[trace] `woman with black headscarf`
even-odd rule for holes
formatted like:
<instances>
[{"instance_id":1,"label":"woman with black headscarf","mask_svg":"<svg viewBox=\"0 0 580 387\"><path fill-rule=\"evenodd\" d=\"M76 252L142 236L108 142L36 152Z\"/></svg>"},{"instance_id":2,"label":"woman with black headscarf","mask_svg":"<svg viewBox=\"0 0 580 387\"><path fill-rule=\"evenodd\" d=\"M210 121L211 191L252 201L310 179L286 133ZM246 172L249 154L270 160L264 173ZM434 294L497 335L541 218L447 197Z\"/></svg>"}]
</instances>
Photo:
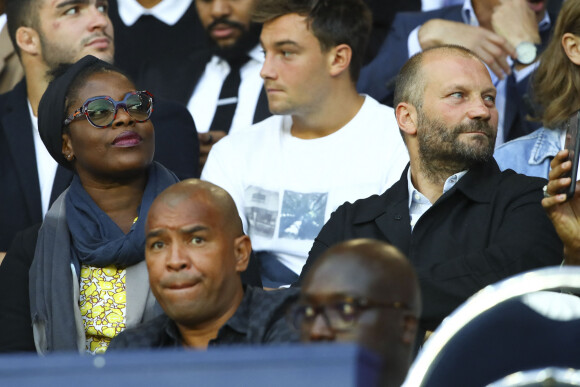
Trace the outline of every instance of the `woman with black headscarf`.
<instances>
[{"instance_id":1,"label":"woman with black headscarf","mask_svg":"<svg viewBox=\"0 0 580 387\"><path fill-rule=\"evenodd\" d=\"M35 256L30 272L30 302L35 346L39 353L66 350L95 353L104 352L111 339L122 330L155 316L159 311L149 290L146 266L144 262L144 225L150 204L160 191L179 180L171 172L153 161L154 131L149 117L153 109L153 96L145 91L138 91L130 80L115 67L92 56L87 56L69 68L49 85L39 105L39 133L49 152L57 162L76 172L71 185L51 207L39 232Z\"/></svg>"}]
</instances>

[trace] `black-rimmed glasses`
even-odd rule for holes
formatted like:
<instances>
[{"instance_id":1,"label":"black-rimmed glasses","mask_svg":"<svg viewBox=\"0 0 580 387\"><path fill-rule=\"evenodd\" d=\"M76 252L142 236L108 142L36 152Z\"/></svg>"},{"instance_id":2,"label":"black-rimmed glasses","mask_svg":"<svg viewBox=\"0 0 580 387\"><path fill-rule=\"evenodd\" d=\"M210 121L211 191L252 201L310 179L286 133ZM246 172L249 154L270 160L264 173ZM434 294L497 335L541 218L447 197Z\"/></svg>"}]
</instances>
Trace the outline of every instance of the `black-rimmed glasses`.
<instances>
[{"instance_id":1,"label":"black-rimmed glasses","mask_svg":"<svg viewBox=\"0 0 580 387\"><path fill-rule=\"evenodd\" d=\"M409 309L408 305L400 302L394 302L390 303L373 301L367 298L359 297L348 297L342 300L326 304L316 305L308 303L298 303L291 308L288 313L288 318L291 325L298 330L307 329L313 325L318 315L322 315L325 321L330 328L336 331L344 331L352 329L357 322L360 315L365 311L372 308L385 308L407 310Z\"/></svg>"}]
</instances>

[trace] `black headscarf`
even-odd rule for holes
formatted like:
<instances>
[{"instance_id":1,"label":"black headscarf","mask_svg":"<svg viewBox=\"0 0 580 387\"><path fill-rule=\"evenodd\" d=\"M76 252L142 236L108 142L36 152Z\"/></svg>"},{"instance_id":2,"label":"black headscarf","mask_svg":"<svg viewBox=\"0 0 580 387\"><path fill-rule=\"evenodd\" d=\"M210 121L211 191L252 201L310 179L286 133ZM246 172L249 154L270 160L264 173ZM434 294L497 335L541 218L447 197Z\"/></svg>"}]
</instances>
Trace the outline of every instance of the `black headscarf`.
<instances>
[{"instance_id":1,"label":"black headscarf","mask_svg":"<svg viewBox=\"0 0 580 387\"><path fill-rule=\"evenodd\" d=\"M93 56L87 55L74 64L67 66L66 70L49 84L41 99L38 110L38 127L41 138L51 156L62 166L72 170L72 164L67 161L62 152L62 135L66 114L65 110L66 106L66 100L70 87L80 73L91 66L101 64L105 68L116 69L111 65Z\"/></svg>"}]
</instances>

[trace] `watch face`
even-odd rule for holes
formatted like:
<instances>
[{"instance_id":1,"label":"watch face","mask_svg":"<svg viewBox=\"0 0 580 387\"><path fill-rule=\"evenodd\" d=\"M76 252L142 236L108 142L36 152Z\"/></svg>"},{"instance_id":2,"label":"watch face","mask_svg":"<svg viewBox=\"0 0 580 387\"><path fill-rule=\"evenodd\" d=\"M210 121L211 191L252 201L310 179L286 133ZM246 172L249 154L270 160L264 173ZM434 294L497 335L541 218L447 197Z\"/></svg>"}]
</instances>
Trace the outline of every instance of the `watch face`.
<instances>
[{"instance_id":1,"label":"watch face","mask_svg":"<svg viewBox=\"0 0 580 387\"><path fill-rule=\"evenodd\" d=\"M529 42L523 42L518 44L516 48L517 60L519 63L527 65L533 63L536 58L537 50L535 45Z\"/></svg>"}]
</instances>

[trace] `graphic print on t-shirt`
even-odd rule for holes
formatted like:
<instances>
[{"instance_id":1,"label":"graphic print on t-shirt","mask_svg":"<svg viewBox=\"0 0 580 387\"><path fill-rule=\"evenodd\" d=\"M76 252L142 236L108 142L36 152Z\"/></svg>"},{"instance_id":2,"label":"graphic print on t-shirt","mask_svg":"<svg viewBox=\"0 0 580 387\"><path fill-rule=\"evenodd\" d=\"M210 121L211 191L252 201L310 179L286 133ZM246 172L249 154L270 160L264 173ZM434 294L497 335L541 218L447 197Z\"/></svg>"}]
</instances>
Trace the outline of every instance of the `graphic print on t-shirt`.
<instances>
[{"instance_id":1,"label":"graphic print on t-shirt","mask_svg":"<svg viewBox=\"0 0 580 387\"><path fill-rule=\"evenodd\" d=\"M284 191L280 214L279 193L254 186L249 186L245 191L245 200L247 204L245 214L249 224L250 234L270 238L274 238L277 221L280 217L280 224L277 238L283 239L302 240L311 240L315 238L324 224L328 193L303 193L292 191Z\"/></svg>"},{"instance_id":2,"label":"graphic print on t-shirt","mask_svg":"<svg viewBox=\"0 0 580 387\"><path fill-rule=\"evenodd\" d=\"M245 214L247 220L251 231L250 234L256 235L269 238L273 238L275 230L278 213L279 203L279 193L276 191L270 191L254 186L249 186L245 191L245 200L247 204Z\"/></svg>"},{"instance_id":3,"label":"graphic print on t-shirt","mask_svg":"<svg viewBox=\"0 0 580 387\"><path fill-rule=\"evenodd\" d=\"M327 193L302 193L291 191L284 191L280 221L279 238L302 240L312 240L317 236L324 223L324 218L328 195Z\"/></svg>"}]
</instances>

